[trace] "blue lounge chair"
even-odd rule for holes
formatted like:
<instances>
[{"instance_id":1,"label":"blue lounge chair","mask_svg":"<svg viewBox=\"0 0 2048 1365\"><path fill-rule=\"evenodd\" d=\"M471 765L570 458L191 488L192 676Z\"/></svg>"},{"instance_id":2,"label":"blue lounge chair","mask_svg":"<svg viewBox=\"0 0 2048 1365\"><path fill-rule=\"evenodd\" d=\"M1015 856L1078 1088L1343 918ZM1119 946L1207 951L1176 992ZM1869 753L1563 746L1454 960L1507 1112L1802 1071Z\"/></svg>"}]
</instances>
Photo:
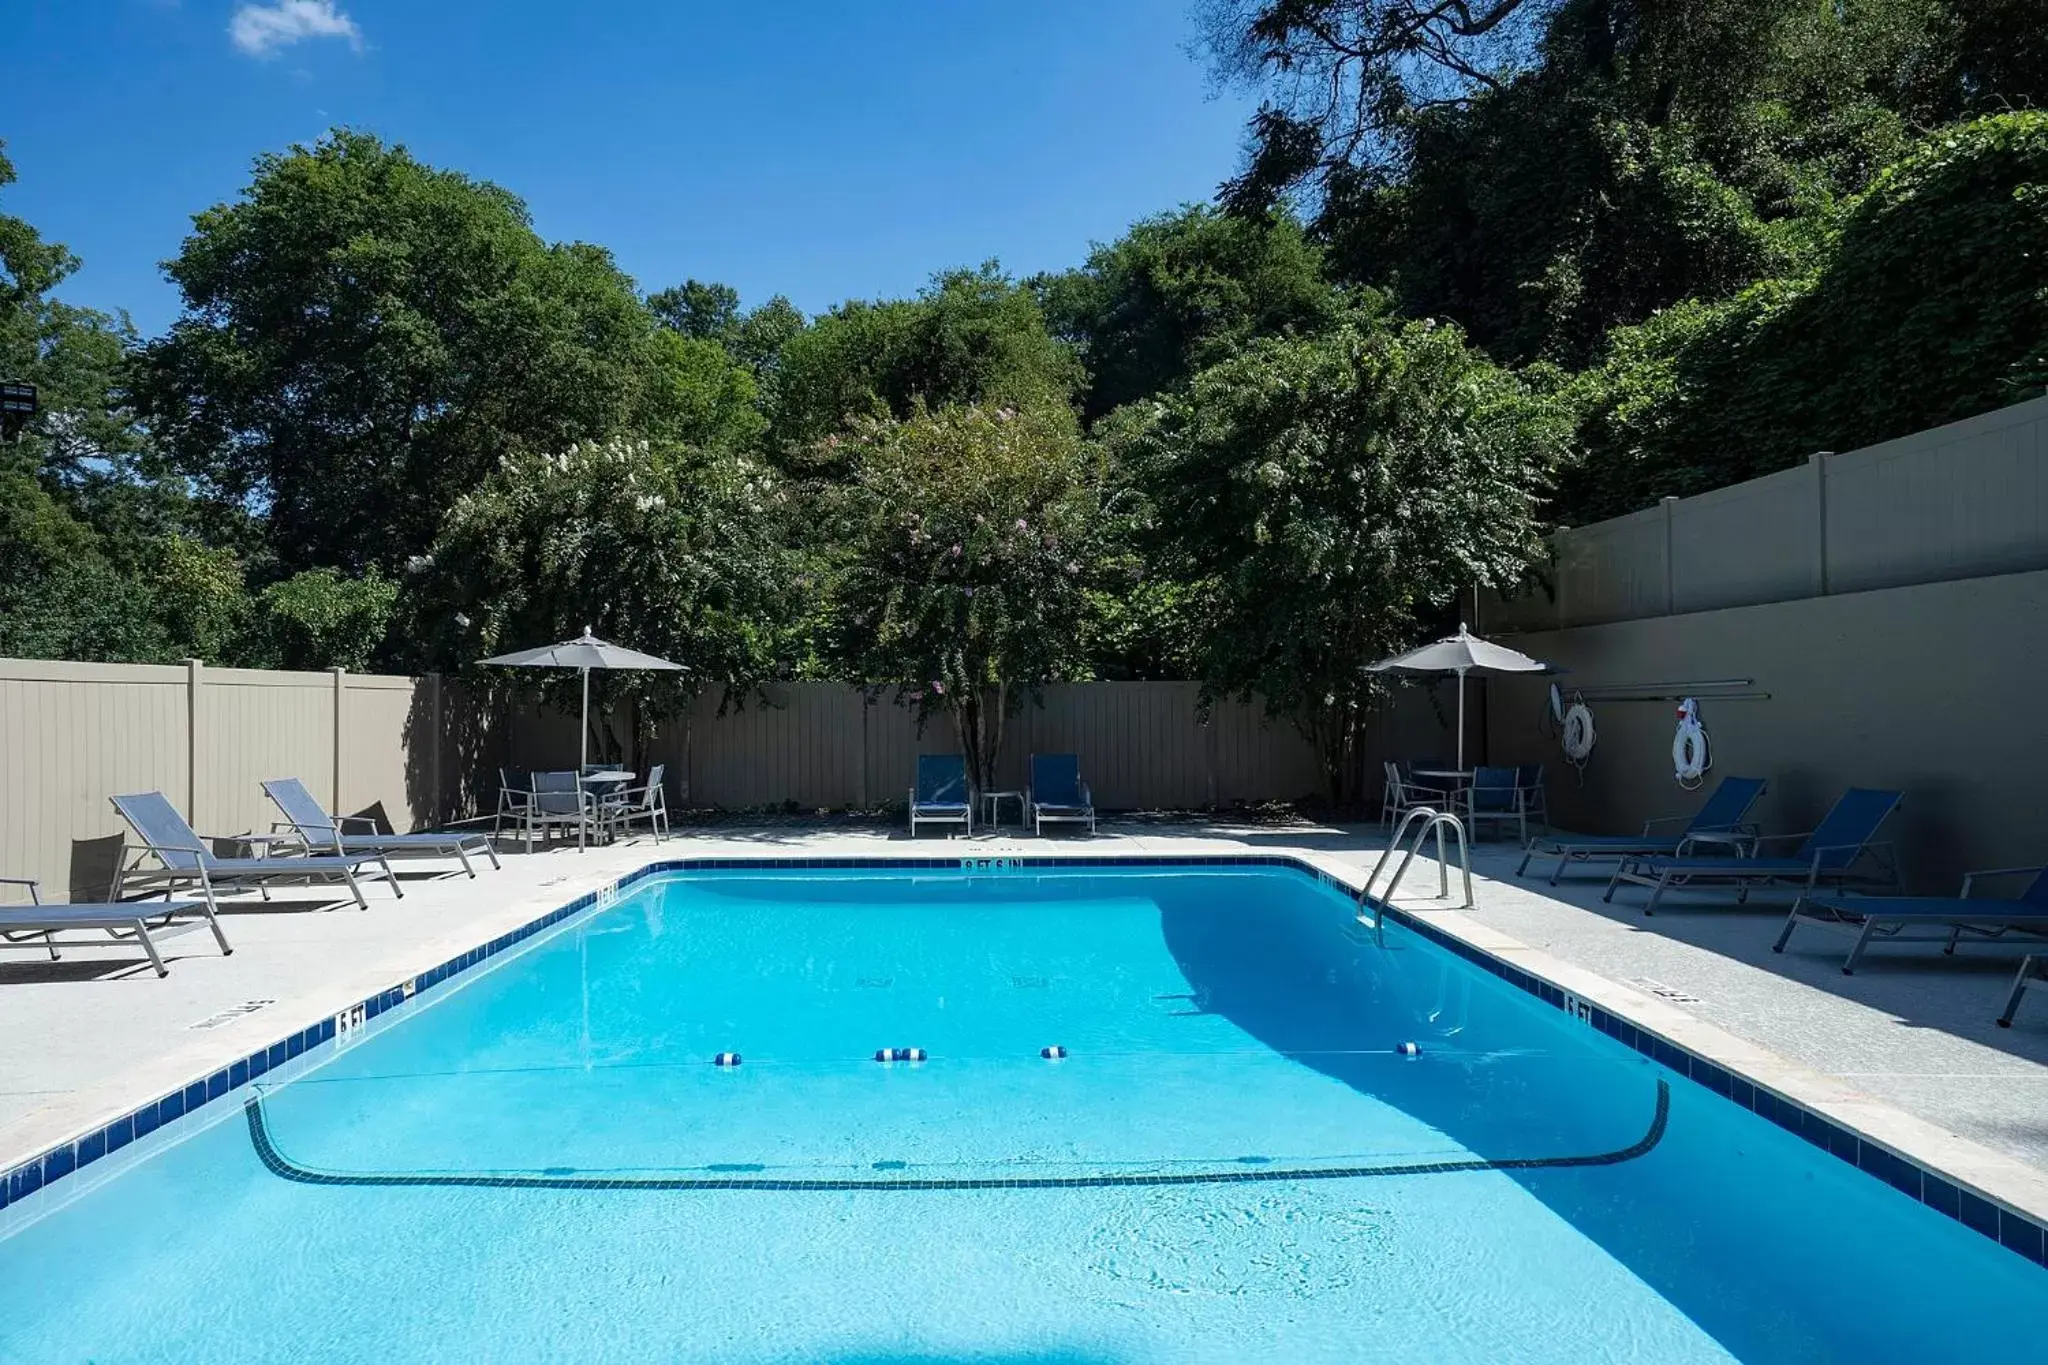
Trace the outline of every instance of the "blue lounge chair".
<instances>
[{"instance_id":1,"label":"blue lounge chair","mask_svg":"<svg viewBox=\"0 0 2048 1365\"><path fill-rule=\"evenodd\" d=\"M1037 834L1043 836L1046 822L1085 823L1092 835L1096 828L1096 816L1089 787L1081 780L1077 754L1032 754L1029 761L1030 782L1025 801Z\"/></svg>"},{"instance_id":2,"label":"blue lounge chair","mask_svg":"<svg viewBox=\"0 0 2048 1365\"><path fill-rule=\"evenodd\" d=\"M1706 833L1756 835L1755 826L1746 823L1749 812L1767 788L1764 778L1724 777L1695 815L1654 818L1645 822L1641 835L1606 836L1552 833L1531 841L1516 875L1525 875L1530 860L1539 854L1559 859L1548 881L1555 886L1568 865L1574 861L1617 860L1631 856L1676 855L1682 846L1694 842L1694 836ZM1684 827L1676 834L1656 835L1656 827L1684 821Z\"/></svg>"},{"instance_id":3,"label":"blue lounge chair","mask_svg":"<svg viewBox=\"0 0 2048 1365\"><path fill-rule=\"evenodd\" d=\"M2029 955L2021 964L2003 1012L1995 1021L1999 1027L2011 1027L2014 1016L2026 993L2031 990L2048 990L2048 955Z\"/></svg>"},{"instance_id":4,"label":"blue lounge chair","mask_svg":"<svg viewBox=\"0 0 2048 1365\"><path fill-rule=\"evenodd\" d=\"M1677 855L1630 856L1620 863L1603 897L1610 901L1617 886L1624 882L1653 888L1644 913L1651 914L1670 886L1719 883L1736 889L1738 902L1746 901L1750 888L1792 883L1808 895L1823 883L1838 886L1846 882L1874 879L1860 868L1869 852L1884 848L1886 872L1880 880L1896 888L1899 884L1896 861L1885 848L1873 842L1876 832L1903 800L1903 792L1852 788L1841 797L1815 830L1805 835L1760 836L1752 845L1779 839L1801 839L1800 847L1790 856L1767 856L1754 853L1724 856L1699 856L1684 852Z\"/></svg>"},{"instance_id":5,"label":"blue lounge chair","mask_svg":"<svg viewBox=\"0 0 2048 1365\"><path fill-rule=\"evenodd\" d=\"M171 901L149 904L140 902L45 904L40 901L39 884L32 879L0 878L0 883L26 887L31 904L0 907L0 939L11 945L22 941L22 937L40 935L52 961L61 960L55 933L65 929L105 930L116 943L138 942L160 978L168 975L168 968L150 934L148 919L159 915L166 924L177 914L196 910L204 915L224 956L233 951L211 909L203 903Z\"/></svg>"},{"instance_id":6,"label":"blue lounge chair","mask_svg":"<svg viewBox=\"0 0 2048 1365\"><path fill-rule=\"evenodd\" d=\"M125 865L116 878L116 899L137 886L168 892L176 888L198 887L210 914L217 909L216 890L227 887L256 886L267 900L271 882L339 876L362 909L369 909L358 879L367 871L381 875L400 898L404 893L384 856L376 853L274 857L224 858L217 855L160 791L111 797L117 810L143 841L142 855L152 856L162 865L154 870ZM259 847L287 841L281 836L239 835L235 839Z\"/></svg>"},{"instance_id":7,"label":"blue lounge chair","mask_svg":"<svg viewBox=\"0 0 2048 1365\"><path fill-rule=\"evenodd\" d=\"M493 868L501 866L489 839L480 832L415 833L403 834L377 832L374 821L362 816L330 816L299 778L265 780L261 785L266 795L277 805L290 829L303 839L307 850L335 854L361 854L454 856L472 879L476 874L467 854L478 851L489 857ZM344 833L351 821L367 828L361 833Z\"/></svg>"},{"instance_id":8,"label":"blue lounge chair","mask_svg":"<svg viewBox=\"0 0 2048 1365\"><path fill-rule=\"evenodd\" d=\"M966 833L972 833L972 796L967 779L965 759L960 755L920 755L917 762L916 781L909 795L910 835L915 838L919 823L960 824Z\"/></svg>"},{"instance_id":9,"label":"blue lounge chair","mask_svg":"<svg viewBox=\"0 0 2048 1365\"><path fill-rule=\"evenodd\" d=\"M1841 970L1851 975L1863 951L1875 938L1895 942L1945 940L1944 953L1952 954L1963 935L1992 940L2009 934L2048 935L2048 867L2022 867L1984 870L1965 874L1957 898L1936 897L1807 895L1795 903L1773 949L1782 953L1796 926L1802 922L1855 933L1855 942ZM2034 874L2015 900L1971 896L1981 879ZM1928 926L1934 927L1934 934L1910 932Z\"/></svg>"}]
</instances>

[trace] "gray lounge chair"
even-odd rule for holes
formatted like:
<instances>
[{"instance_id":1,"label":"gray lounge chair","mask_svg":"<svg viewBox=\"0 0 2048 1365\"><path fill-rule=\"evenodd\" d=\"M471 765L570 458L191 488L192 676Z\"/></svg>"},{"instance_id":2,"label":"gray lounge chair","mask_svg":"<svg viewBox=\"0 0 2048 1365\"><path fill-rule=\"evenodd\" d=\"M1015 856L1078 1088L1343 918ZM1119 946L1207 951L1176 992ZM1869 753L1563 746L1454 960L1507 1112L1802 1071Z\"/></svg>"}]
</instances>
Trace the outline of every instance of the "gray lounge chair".
<instances>
[{"instance_id":1,"label":"gray lounge chair","mask_svg":"<svg viewBox=\"0 0 2048 1365\"><path fill-rule=\"evenodd\" d=\"M311 855L226 858L217 856L161 792L150 792L111 797L112 804L143 841L142 853L154 857L162 866L153 869L125 865L116 879L116 897L137 886L168 892L183 887L197 887L211 912L217 910L217 889L253 885L267 898L269 883L339 876L361 909L369 909L359 881L366 870L387 880L398 898L405 893L382 854ZM233 837L257 848L288 841L281 836L241 835Z\"/></svg>"},{"instance_id":2,"label":"gray lounge chair","mask_svg":"<svg viewBox=\"0 0 2048 1365\"><path fill-rule=\"evenodd\" d=\"M1046 823L1085 823L1091 835L1096 831L1096 815L1090 790L1080 777L1078 756L1073 754L1032 754L1029 760L1030 785L1025 799L1036 834L1042 837Z\"/></svg>"},{"instance_id":3,"label":"gray lounge chair","mask_svg":"<svg viewBox=\"0 0 2048 1365\"><path fill-rule=\"evenodd\" d=\"M105 930L116 943L136 942L143 948L159 978L168 976L168 968L150 934L148 919L160 916L165 924L175 915L196 910L204 915L224 956L233 951L210 907L200 902L43 904L36 880L0 877L0 883L27 887L31 904L0 906L0 939L12 944L40 933L52 961L61 960L56 932L75 929Z\"/></svg>"},{"instance_id":4,"label":"gray lounge chair","mask_svg":"<svg viewBox=\"0 0 2048 1365\"><path fill-rule=\"evenodd\" d=\"M1695 815L1654 818L1645 822L1641 835L1603 836L1552 832L1532 840L1515 875L1524 875L1533 856L1556 856L1558 861L1548 881L1555 886L1568 865L1574 861L1617 860L1631 856L1676 855L1682 845L1699 842L1695 836L1711 833L1755 837L1757 830L1746 822L1750 810L1766 789L1765 779L1725 776ZM1658 826L1682 822L1685 826L1677 833L1663 837L1654 833Z\"/></svg>"},{"instance_id":5,"label":"gray lounge chair","mask_svg":"<svg viewBox=\"0 0 2048 1365\"><path fill-rule=\"evenodd\" d=\"M917 762L915 784L909 794L909 820L911 837L915 838L919 823L960 824L965 833L972 834L973 814L972 796L967 779L965 760L962 755L919 755Z\"/></svg>"},{"instance_id":6,"label":"gray lounge chair","mask_svg":"<svg viewBox=\"0 0 2048 1365\"><path fill-rule=\"evenodd\" d=\"M1898 867L1888 848L1873 841L1877 831L1903 800L1903 792L1852 788L1841 797L1815 830L1805 835L1760 836L1755 844L1783 838L1803 840L1791 856L1767 856L1751 853L1733 856L1695 856L1685 852L1674 856L1630 856L1619 865L1603 897L1610 901L1618 884L1627 883L1653 888L1644 913L1651 914L1669 887L1715 884L1737 891L1737 903L1745 901L1751 888L1793 884L1809 895L1821 885L1839 886L1847 882L1877 880L1898 888ZM1862 869L1867 853L1882 852L1884 871L1878 878Z\"/></svg>"},{"instance_id":7,"label":"gray lounge chair","mask_svg":"<svg viewBox=\"0 0 2048 1365\"><path fill-rule=\"evenodd\" d=\"M1795 903L1773 948L1782 953L1795 928L1802 923L1855 933L1855 941L1841 971L1851 975L1864 951L1875 939L1896 942L1944 941L1944 954L1952 954L1962 936L1994 940L2011 933L2033 936L2048 935L2048 868L2035 866L1983 870L1965 874L1957 898L1935 897L1806 895ZM1972 893L1983 879L2034 874L2016 899L1974 897ZM1932 926L1933 934L1911 932Z\"/></svg>"},{"instance_id":8,"label":"gray lounge chair","mask_svg":"<svg viewBox=\"0 0 2048 1365\"><path fill-rule=\"evenodd\" d=\"M330 816L298 778L265 780L261 785L266 795L277 805L290 829L303 839L308 850L337 854L360 854L454 856L472 879L477 875L468 855L472 850L485 854L494 868L501 866L489 838L480 832L379 833L374 821L362 816ZM353 821L368 828L363 833L347 833L345 827Z\"/></svg>"}]
</instances>

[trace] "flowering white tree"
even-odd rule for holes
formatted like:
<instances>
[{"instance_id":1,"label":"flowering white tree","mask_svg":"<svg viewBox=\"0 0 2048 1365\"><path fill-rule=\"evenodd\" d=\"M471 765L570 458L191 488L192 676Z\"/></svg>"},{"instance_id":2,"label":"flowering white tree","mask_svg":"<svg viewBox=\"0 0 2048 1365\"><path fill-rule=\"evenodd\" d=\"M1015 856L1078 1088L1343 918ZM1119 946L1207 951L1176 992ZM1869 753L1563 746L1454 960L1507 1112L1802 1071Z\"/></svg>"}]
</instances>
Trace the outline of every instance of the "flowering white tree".
<instances>
[{"instance_id":1,"label":"flowering white tree","mask_svg":"<svg viewBox=\"0 0 2048 1365\"><path fill-rule=\"evenodd\" d=\"M1106 488L1100 455L1081 443L1072 414L1062 406L1037 410L960 406L856 425L850 436L830 438L851 476L835 496L837 519L829 623L841 670L874 686L893 686L922 722L941 712L953 718L975 787L988 790L1002 742L1004 721L1030 689L1044 682L1087 677L1086 639L1104 587L1116 586L1125 565L1116 557L1118 515Z\"/></svg>"},{"instance_id":2,"label":"flowering white tree","mask_svg":"<svg viewBox=\"0 0 2048 1365\"><path fill-rule=\"evenodd\" d=\"M779 537L785 491L769 466L747 456L618 439L574 445L562 452L508 455L482 485L452 506L430 555L415 565L408 584L415 643L444 657L475 659L512 648L567 638L590 626L598 635L686 665L682 688L671 675L620 675L593 679L593 687L633 701L643 722L653 722L678 708L691 688L717 684L741 693L775 668L783 628L794 614L792 562Z\"/></svg>"}]
</instances>

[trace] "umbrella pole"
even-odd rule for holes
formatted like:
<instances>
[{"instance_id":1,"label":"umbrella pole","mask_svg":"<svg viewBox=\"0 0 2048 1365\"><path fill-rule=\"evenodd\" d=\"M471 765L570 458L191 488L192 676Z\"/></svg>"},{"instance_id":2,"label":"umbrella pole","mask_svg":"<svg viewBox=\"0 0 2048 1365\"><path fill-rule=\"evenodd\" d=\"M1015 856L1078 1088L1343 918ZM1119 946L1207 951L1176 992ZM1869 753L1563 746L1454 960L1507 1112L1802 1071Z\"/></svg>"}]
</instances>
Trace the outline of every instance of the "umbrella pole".
<instances>
[{"instance_id":1,"label":"umbrella pole","mask_svg":"<svg viewBox=\"0 0 2048 1365\"><path fill-rule=\"evenodd\" d=\"M1458 772L1464 772L1464 669L1458 669Z\"/></svg>"},{"instance_id":2,"label":"umbrella pole","mask_svg":"<svg viewBox=\"0 0 2048 1365\"><path fill-rule=\"evenodd\" d=\"M579 776L587 768L589 679L589 669L585 668L581 670L582 684L582 714L579 732Z\"/></svg>"}]
</instances>

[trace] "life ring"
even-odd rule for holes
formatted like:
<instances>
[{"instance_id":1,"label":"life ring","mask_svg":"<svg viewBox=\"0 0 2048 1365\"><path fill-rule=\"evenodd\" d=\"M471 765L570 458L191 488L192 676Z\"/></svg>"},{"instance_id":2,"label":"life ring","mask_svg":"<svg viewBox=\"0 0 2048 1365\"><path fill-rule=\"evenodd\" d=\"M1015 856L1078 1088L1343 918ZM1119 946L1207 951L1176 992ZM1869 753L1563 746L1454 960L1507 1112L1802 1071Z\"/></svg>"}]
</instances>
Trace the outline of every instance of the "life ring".
<instances>
[{"instance_id":1,"label":"life ring","mask_svg":"<svg viewBox=\"0 0 2048 1365\"><path fill-rule=\"evenodd\" d=\"M1711 748L1707 733L1699 718L1698 702L1692 698L1684 698L1677 711L1677 723L1672 745L1672 757L1676 779L1682 788L1695 789L1702 785L1705 773L1711 766Z\"/></svg>"},{"instance_id":2,"label":"life ring","mask_svg":"<svg viewBox=\"0 0 2048 1365\"><path fill-rule=\"evenodd\" d=\"M1583 766L1588 760L1598 738L1591 710L1582 699L1575 698L1565 711L1562 720L1561 743L1566 759L1576 766Z\"/></svg>"}]
</instances>

